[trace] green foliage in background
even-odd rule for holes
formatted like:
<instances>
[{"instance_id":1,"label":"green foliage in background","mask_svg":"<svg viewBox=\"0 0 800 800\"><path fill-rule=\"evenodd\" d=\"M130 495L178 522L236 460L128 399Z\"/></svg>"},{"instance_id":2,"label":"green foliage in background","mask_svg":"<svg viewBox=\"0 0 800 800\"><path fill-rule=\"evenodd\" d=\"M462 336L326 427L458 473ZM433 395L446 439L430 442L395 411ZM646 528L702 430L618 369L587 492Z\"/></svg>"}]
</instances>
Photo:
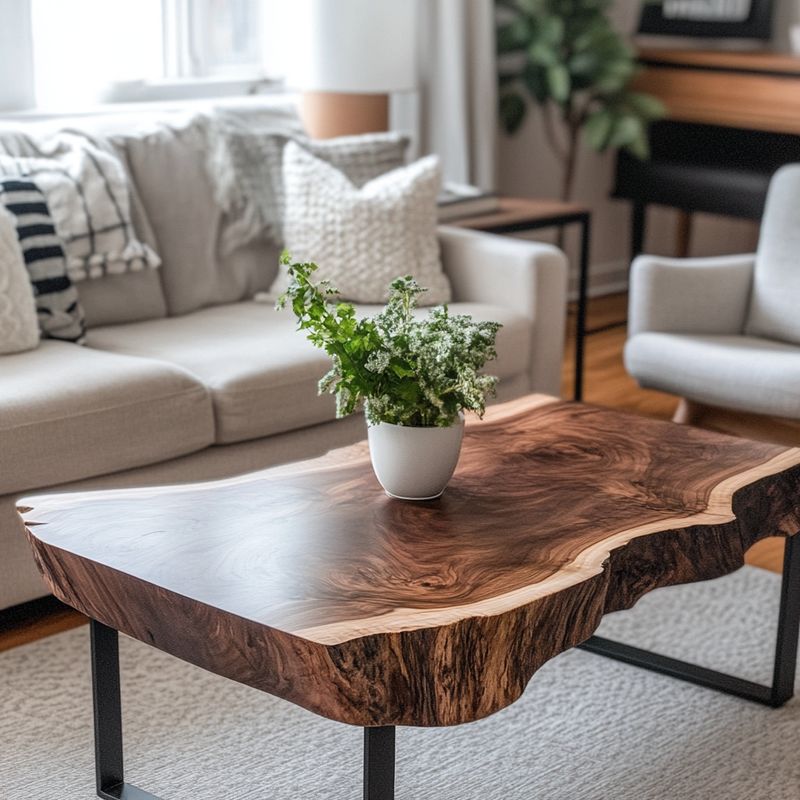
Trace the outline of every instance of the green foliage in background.
<instances>
[{"instance_id":1,"label":"green foliage in background","mask_svg":"<svg viewBox=\"0 0 800 800\"><path fill-rule=\"evenodd\" d=\"M572 185L578 140L582 130L588 144L597 151L620 147L642 159L649 157L647 131L649 122L664 115L662 104L650 95L632 91L629 87L638 67L633 49L612 26L607 14L613 0L498 0L497 48L500 59L500 86L499 109L502 124L509 133L515 132L524 120L530 99L544 108L546 131L551 145L564 164L564 196L568 195ZM563 122L567 140L557 130L553 114Z\"/></svg>"},{"instance_id":2,"label":"green foliage in background","mask_svg":"<svg viewBox=\"0 0 800 800\"><path fill-rule=\"evenodd\" d=\"M289 303L308 339L331 356L332 368L319 382L319 391L336 394L337 416L346 416L364 404L368 421L374 425L382 422L415 427L437 426L446 427L455 423L461 410L470 410L482 417L487 397L494 393L498 378L480 372L487 361L496 357L495 338L501 324L494 322L476 322L468 315L450 315L447 306L437 306L420 318L413 314L418 298L425 290L407 275L391 282L389 299L384 309L373 317L357 318L355 308L348 302L331 302L339 292L328 281L312 282L311 275L319 268L313 263L293 263L288 253L281 256L281 265L288 268L291 281L287 290L278 300L279 309Z\"/></svg>"}]
</instances>

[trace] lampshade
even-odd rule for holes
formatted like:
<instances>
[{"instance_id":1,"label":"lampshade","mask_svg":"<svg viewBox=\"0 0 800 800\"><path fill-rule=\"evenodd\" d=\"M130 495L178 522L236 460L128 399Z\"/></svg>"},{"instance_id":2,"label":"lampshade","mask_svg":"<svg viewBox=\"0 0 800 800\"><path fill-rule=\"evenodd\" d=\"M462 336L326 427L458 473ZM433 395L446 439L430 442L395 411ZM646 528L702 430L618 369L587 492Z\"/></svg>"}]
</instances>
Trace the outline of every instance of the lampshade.
<instances>
[{"instance_id":1,"label":"lampshade","mask_svg":"<svg viewBox=\"0 0 800 800\"><path fill-rule=\"evenodd\" d=\"M415 89L416 85L416 0L293 0L289 36L285 42L287 53L285 75L289 88L309 91L352 93L382 93Z\"/></svg>"}]
</instances>

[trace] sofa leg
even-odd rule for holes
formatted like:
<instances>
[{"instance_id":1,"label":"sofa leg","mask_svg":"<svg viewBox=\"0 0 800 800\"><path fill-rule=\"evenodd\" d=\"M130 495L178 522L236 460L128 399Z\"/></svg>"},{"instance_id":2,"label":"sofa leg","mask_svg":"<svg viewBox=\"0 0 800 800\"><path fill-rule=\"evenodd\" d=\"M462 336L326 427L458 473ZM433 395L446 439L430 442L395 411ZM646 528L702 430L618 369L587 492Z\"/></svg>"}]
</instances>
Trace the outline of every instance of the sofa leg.
<instances>
[{"instance_id":1,"label":"sofa leg","mask_svg":"<svg viewBox=\"0 0 800 800\"><path fill-rule=\"evenodd\" d=\"M685 398L681 398L671 420L676 423L689 425L696 424L702 416L702 405Z\"/></svg>"}]
</instances>

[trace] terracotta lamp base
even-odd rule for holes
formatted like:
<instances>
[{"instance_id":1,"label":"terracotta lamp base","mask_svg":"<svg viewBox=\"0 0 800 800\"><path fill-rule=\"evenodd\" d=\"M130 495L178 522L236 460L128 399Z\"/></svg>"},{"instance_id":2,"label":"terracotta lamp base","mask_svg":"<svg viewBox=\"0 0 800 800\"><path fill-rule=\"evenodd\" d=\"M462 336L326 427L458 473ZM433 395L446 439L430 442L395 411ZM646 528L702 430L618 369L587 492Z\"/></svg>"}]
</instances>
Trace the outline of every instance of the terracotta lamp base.
<instances>
[{"instance_id":1,"label":"terracotta lamp base","mask_svg":"<svg viewBox=\"0 0 800 800\"><path fill-rule=\"evenodd\" d=\"M389 130L389 94L365 94L322 92L303 92L301 102L301 116L306 131L311 138L321 139Z\"/></svg>"}]
</instances>

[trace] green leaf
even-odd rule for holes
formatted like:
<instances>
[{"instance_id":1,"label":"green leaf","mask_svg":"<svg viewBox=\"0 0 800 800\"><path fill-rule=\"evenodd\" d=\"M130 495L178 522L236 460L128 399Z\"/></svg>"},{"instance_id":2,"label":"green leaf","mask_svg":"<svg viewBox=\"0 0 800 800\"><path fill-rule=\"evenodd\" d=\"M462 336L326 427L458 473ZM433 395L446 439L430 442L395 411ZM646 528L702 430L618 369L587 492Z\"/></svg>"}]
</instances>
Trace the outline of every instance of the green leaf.
<instances>
[{"instance_id":1,"label":"green leaf","mask_svg":"<svg viewBox=\"0 0 800 800\"><path fill-rule=\"evenodd\" d=\"M572 75L591 75L596 72L599 66L599 60L595 53L589 52L577 53L570 58L568 65L570 71Z\"/></svg>"},{"instance_id":2,"label":"green leaf","mask_svg":"<svg viewBox=\"0 0 800 800\"><path fill-rule=\"evenodd\" d=\"M501 122L506 132L513 135L520 127L526 114L527 108L523 98L518 92L509 92L501 95L499 99L499 113Z\"/></svg>"},{"instance_id":3,"label":"green leaf","mask_svg":"<svg viewBox=\"0 0 800 800\"><path fill-rule=\"evenodd\" d=\"M524 50L528 45L530 41L532 33L530 21L524 17L519 17L509 22L497 26L496 33L496 42L498 54L504 54Z\"/></svg>"},{"instance_id":4,"label":"green leaf","mask_svg":"<svg viewBox=\"0 0 800 800\"><path fill-rule=\"evenodd\" d=\"M647 120L652 120L662 118L666 112L664 105L656 98L647 94L636 92L626 92L624 101L629 107L643 118Z\"/></svg>"},{"instance_id":5,"label":"green leaf","mask_svg":"<svg viewBox=\"0 0 800 800\"><path fill-rule=\"evenodd\" d=\"M564 37L565 27L563 17L552 15L545 17L539 21L539 35L542 40L554 47L560 45Z\"/></svg>"},{"instance_id":6,"label":"green leaf","mask_svg":"<svg viewBox=\"0 0 800 800\"><path fill-rule=\"evenodd\" d=\"M595 85L598 90L603 93L608 94L619 92L627 85L635 70L635 65L631 62L621 60L607 64L595 80Z\"/></svg>"},{"instance_id":7,"label":"green leaf","mask_svg":"<svg viewBox=\"0 0 800 800\"><path fill-rule=\"evenodd\" d=\"M649 140L645 131L642 130L641 134L625 146L625 149L637 158L643 161L649 159L650 153Z\"/></svg>"},{"instance_id":8,"label":"green leaf","mask_svg":"<svg viewBox=\"0 0 800 800\"><path fill-rule=\"evenodd\" d=\"M615 119L613 113L607 108L602 108L590 114L585 124L584 130L588 144L594 149L598 151L602 151L607 147L614 124Z\"/></svg>"},{"instance_id":9,"label":"green leaf","mask_svg":"<svg viewBox=\"0 0 800 800\"><path fill-rule=\"evenodd\" d=\"M527 63L523 72L523 81L528 91L535 100L540 104L546 102L549 96L549 91L546 70L535 64Z\"/></svg>"},{"instance_id":10,"label":"green leaf","mask_svg":"<svg viewBox=\"0 0 800 800\"><path fill-rule=\"evenodd\" d=\"M624 114L616 118L610 137L607 144L612 147L626 147L630 145L646 133L644 125L640 118L628 114Z\"/></svg>"},{"instance_id":11,"label":"green leaf","mask_svg":"<svg viewBox=\"0 0 800 800\"><path fill-rule=\"evenodd\" d=\"M551 96L557 102L563 104L569 97L571 85L571 81L568 69L562 64L556 64L547 68L547 81Z\"/></svg>"},{"instance_id":12,"label":"green leaf","mask_svg":"<svg viewBox=\"0 0 800 800\"><path fill-rule=\"evenodd\" d=\"M545 66L556 65L559 60L559 56L557 48L547 41L543 39L536 39L527 47L527 55L530 62L536 65Z\"/></svg>"}]
</instances>

